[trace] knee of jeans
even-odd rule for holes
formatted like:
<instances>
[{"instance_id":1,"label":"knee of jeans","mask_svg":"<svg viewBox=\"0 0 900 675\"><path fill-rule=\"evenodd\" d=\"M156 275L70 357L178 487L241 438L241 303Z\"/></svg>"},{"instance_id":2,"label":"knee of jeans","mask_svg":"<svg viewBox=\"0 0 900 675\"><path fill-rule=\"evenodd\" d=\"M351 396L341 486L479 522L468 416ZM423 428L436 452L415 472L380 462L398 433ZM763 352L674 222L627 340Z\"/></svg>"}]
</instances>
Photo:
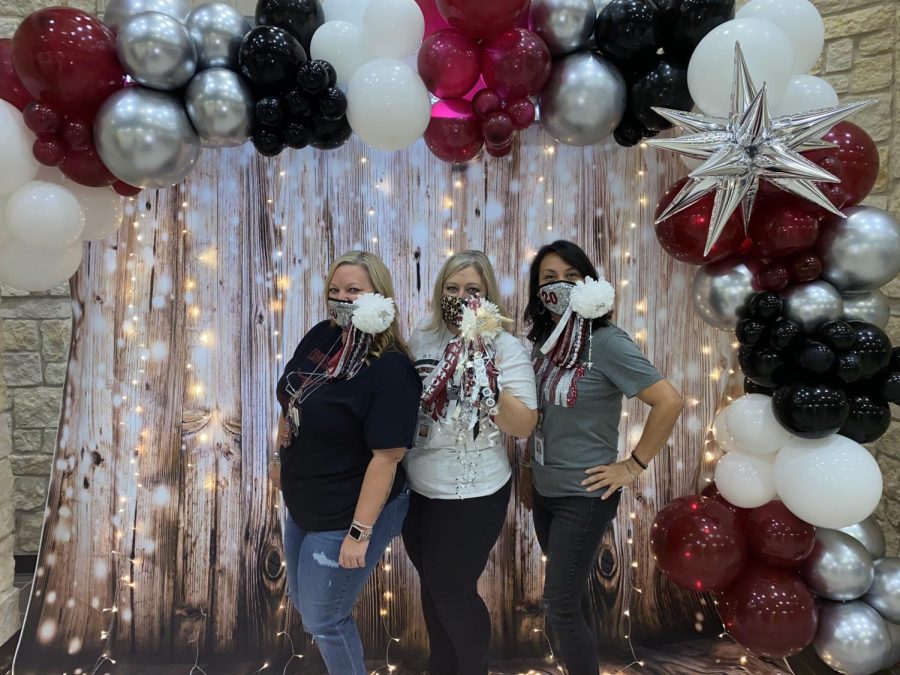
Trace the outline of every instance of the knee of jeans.
<instances>
[{"instance_id":1,"label":"knee of jeans","mask_svg":"<svg viewBox=\"0 0 900 675\"><path fill-rule=\"evenodd\" d=\"M575 619L581 616L580 602L573 599L555 598L544 596L542 599L542 605L545 616L552 625L560 625Z\"/></svg>"},{"instance_id":2,"label":"knee of jeans","mask_svg":"<svg viewBox=\"0 0 900 675\"><path fill-rule=\"evenodd\" d=\"M306 611L305 613L301 606L300 610L303 629L315 638L321 638L339 634L341 625L349 621L353 621L351 615L340 616L335 613Z\"/></svg>"}]
</instances>

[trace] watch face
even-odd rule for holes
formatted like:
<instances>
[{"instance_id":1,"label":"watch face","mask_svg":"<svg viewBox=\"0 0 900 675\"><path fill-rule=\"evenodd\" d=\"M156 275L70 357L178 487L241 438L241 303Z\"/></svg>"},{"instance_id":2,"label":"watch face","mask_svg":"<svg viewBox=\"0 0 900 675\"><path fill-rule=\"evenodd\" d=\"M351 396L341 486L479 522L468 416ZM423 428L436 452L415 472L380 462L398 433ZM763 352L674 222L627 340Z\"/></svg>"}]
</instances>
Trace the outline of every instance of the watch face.
<instances>
[{"instance_id":1,"label":"watch face","mask_svg":"<svg viewBox=\"0 0 900 675\"><path fill-rule=\"evenodd\" d=\"M353 524L350 528L348 533L351 538L357 541L359 541L362 536L362 532L359 528L354 525Z\"/></svg>"}]
</instances>

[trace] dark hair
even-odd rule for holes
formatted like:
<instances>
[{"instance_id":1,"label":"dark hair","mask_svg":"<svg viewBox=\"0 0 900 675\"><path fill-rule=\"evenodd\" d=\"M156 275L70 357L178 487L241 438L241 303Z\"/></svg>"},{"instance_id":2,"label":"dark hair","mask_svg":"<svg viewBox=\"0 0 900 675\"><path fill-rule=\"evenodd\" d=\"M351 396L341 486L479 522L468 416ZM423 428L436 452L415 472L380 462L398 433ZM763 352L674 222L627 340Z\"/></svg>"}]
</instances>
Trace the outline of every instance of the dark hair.
<instances>
[{"instance_id":1,"label":"dark hair","mask_svg":"<svg viewBox=\"0 0 900 675\"><path fill-rule=\"evenodd\" d=\"M540 285L539 274L541 262L548 254L555 253L567 263L577 270L581 276L599 279L599 273L583 249L574 243L566 240L557 240L550 244L544 245L537 253L530 266L529 274L528 301L524 314L525 323L532 325L527 337L532 343L544 342L552 331L554 326L550 313L544 308L539 296L539 289ZM592 330L609 324L613 312L609 313L592 321Z\"/></svg>"}]
</instances>

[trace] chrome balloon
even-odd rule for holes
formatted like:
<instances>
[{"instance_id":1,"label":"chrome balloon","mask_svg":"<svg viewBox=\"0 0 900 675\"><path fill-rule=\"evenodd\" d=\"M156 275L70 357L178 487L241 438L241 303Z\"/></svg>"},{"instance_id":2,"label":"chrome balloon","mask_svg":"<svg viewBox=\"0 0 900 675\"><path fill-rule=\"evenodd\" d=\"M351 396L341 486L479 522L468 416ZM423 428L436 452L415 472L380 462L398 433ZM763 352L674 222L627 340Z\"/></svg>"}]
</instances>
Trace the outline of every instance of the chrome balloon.
<instances>
[{"instance_id":1,"label":"chrome balloon","mask_svg":"<svg viewBox=\"0 0 900 675\"><path fill-rule=\"evenodd\" d=\"M823 264L822 278L830 282L841 292L857 292L877 289L891 281L900 271L900 226L890 214L874 207L856 206L845 210L845 218L824 229L817 245L818 254Z\"/></svg>"},{"instance_id":2,"label":"chrome balloon","mask_svg":"<svg viewBox=\"0 0 900 675\"><path fill-rule=\"evenodd\" d=\"M885 621L873 608L861 601L854 601L842 603L824 601L820 609L817 633L813 643L814 649L823 662L836 671L848 675L867 675L880 669L890 654L892 647L891 636Z\"/></svg>"},{"instance_id":3,"label":"chrome balloon","mask_svg":"<svg viewBox=\"0 0 900 675\"><path fill-rule=\"evenodd\" d=\"M886 553L886 543L883 531L873 515L860 522L840 529L840 531L850 535L862 544L866 549L874 560L884 557Z\"/></svg>"},{"instance_id":4,"label":"chrome balloon","mask_svg":"<svg viewBox=\"0 0 900 675\"><path fill-rule=\"evenodd\" d=\"M221 2L211 2L199 6L191 12L187 19L186 24L198 52L198 70L216 67L238 70L238 53L242 39L251 29L250 23L235 9L229 5Z\"/></svg>"},{"instance_id":5,"label":"chrome balloon","mask_svg":"<svg viewBox=\"0 0 900 675\"><path fill-rule=\"evenodd\" d=\"M754 275L744 263L726 260L722 262L699 267L694 275L692 293L693 307L703 321L712 326L721 330L733 331L740 317L740 313L745 304L754 293L753 280Z\"/></svg>"},{"instance_id":6,"label":"chrome balloon","mask_svg":"<svg viewBox=\"0 0 900 675\"><path fill-rule=\"evenodd\" d=\"M532 0L530 17L532 30L544 40L553 55L562 55L586 48L593 32L595 20L598 13L593 0Z\"/></svg>"},{"instance_id":7,"label":"chrome balloon","mask_svg":"<svg viewBox=\"0 0 900 675\"><path fill-rule=\"evenodd\" d=\"M112 28L117 28L129 18L144 12L157 12L168 15L181 22L186 20L191 10L191 3L184 0L109 0L103 15L103 21Z\"/></svg>"},{"instance_id":8,"label":"chrome balloon","mask_svg":"<svg viewBox=\"0 0 900 675\"><path fill-rule=\"evenodd\" d=\"M873 324L883 329L887 326L890 316L890 305L885 295L880 290L874 290L855 293L843 293L843 319L848 320L858 320Z\"/></svg>"},{"instance_id":9,"label":"chrome balloon","mask_svg":"<svg viewBox=\"0 0 900 675\"><path fill-rule=\"evenodd\" d=\"M874 571L872 558L863 545L848 534L835 530L817 528L815 546L812 553L803 563L800 569L801 576L816 594L832 600L844 601L857 599L867 592L872 583Z\"/></svg>"},{"instance_id":10,"label":"chrome balloon","mask_svg":"<svg viewBox=\"0 0 900 675\"><path fill-rule=\"evenodd\" d=\"M792 287L782 293L784 300L784 317L801 324L804 330L813 331L825 323L840 319L843 313L843 300L839 292L827 282L819 280Z\"/></svg>"},{"instance_id":11,"label":"chrome balloon","mask_svg":"<svg viewBox=\"0 0 900 675\"><path fill-rule=\"evenodd\" d=\"M863 599L867 603L876 609L887 622L900 623L900 557L885 557L874 562L875 570L874 581Z\"/></svg>"},{"instance_id":12,"label":"chrome balloon","mask_svg":"<svg viewBox=\"0 0 900 675\"><path fill-rule=\"evenodd\" d=\"M185 93L185 106L193 126L205 147L230 147L240 145L248 139L252 131L254 99L249 87L236 72L223 68L212 68L198 73L190 82Z\"/></svg>"},{"instance_id":13,"label":"chrome balloon","mask_svg":"<svg viewBox=\"0 0 900 675\"><path fill-rule=\"evenodd\" d=\"M182 88L197 70L197 53L193 40L183 24L170 16L157 12L145 12L126 20L119 29L117 36L117 53L124 70L142 85L161 90L172 90Z\"/></svg>"}]
</instances>

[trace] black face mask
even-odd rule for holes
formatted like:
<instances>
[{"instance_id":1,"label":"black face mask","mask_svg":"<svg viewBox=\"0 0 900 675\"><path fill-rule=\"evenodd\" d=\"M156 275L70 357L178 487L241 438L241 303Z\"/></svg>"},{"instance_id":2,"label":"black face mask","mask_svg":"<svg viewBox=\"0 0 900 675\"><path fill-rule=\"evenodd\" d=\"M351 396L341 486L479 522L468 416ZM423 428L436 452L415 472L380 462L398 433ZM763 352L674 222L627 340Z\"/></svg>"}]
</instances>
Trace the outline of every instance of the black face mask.
<instances>
[{"instance_id":1,"label":"black face mask","mask_svg":"<svg viewBox=\"0 0 900 675\"><path fill-rule=\"evenodd\" d=\"M467 300L459 296L443 295L441 301L441 312L443 320L450 326L458 327L461 323L463 309L467 304Z\"/></svg>"},{"instance_id":2,"label":"black face mask","mask_svg":"<svg viewBox=\"0 0 900 675\"><path fill-rule=\"evenodd\" d=\"M328 299L328 313L330 318L342 329L350 326L355 307L352 301Z\"/></svg>"},{"instance_id":3,"label":"black face mask","mask_svg":"<svg viewBox=\"0 0 900 675\"><path fill-rule=\"evenodd\" d=\"M544 306L552 313L559 316L564 314L569 305L571 292L575 285L573 282L563 281L553 281L539 287L539 296Z\"/></svg>"}]
</instances>

